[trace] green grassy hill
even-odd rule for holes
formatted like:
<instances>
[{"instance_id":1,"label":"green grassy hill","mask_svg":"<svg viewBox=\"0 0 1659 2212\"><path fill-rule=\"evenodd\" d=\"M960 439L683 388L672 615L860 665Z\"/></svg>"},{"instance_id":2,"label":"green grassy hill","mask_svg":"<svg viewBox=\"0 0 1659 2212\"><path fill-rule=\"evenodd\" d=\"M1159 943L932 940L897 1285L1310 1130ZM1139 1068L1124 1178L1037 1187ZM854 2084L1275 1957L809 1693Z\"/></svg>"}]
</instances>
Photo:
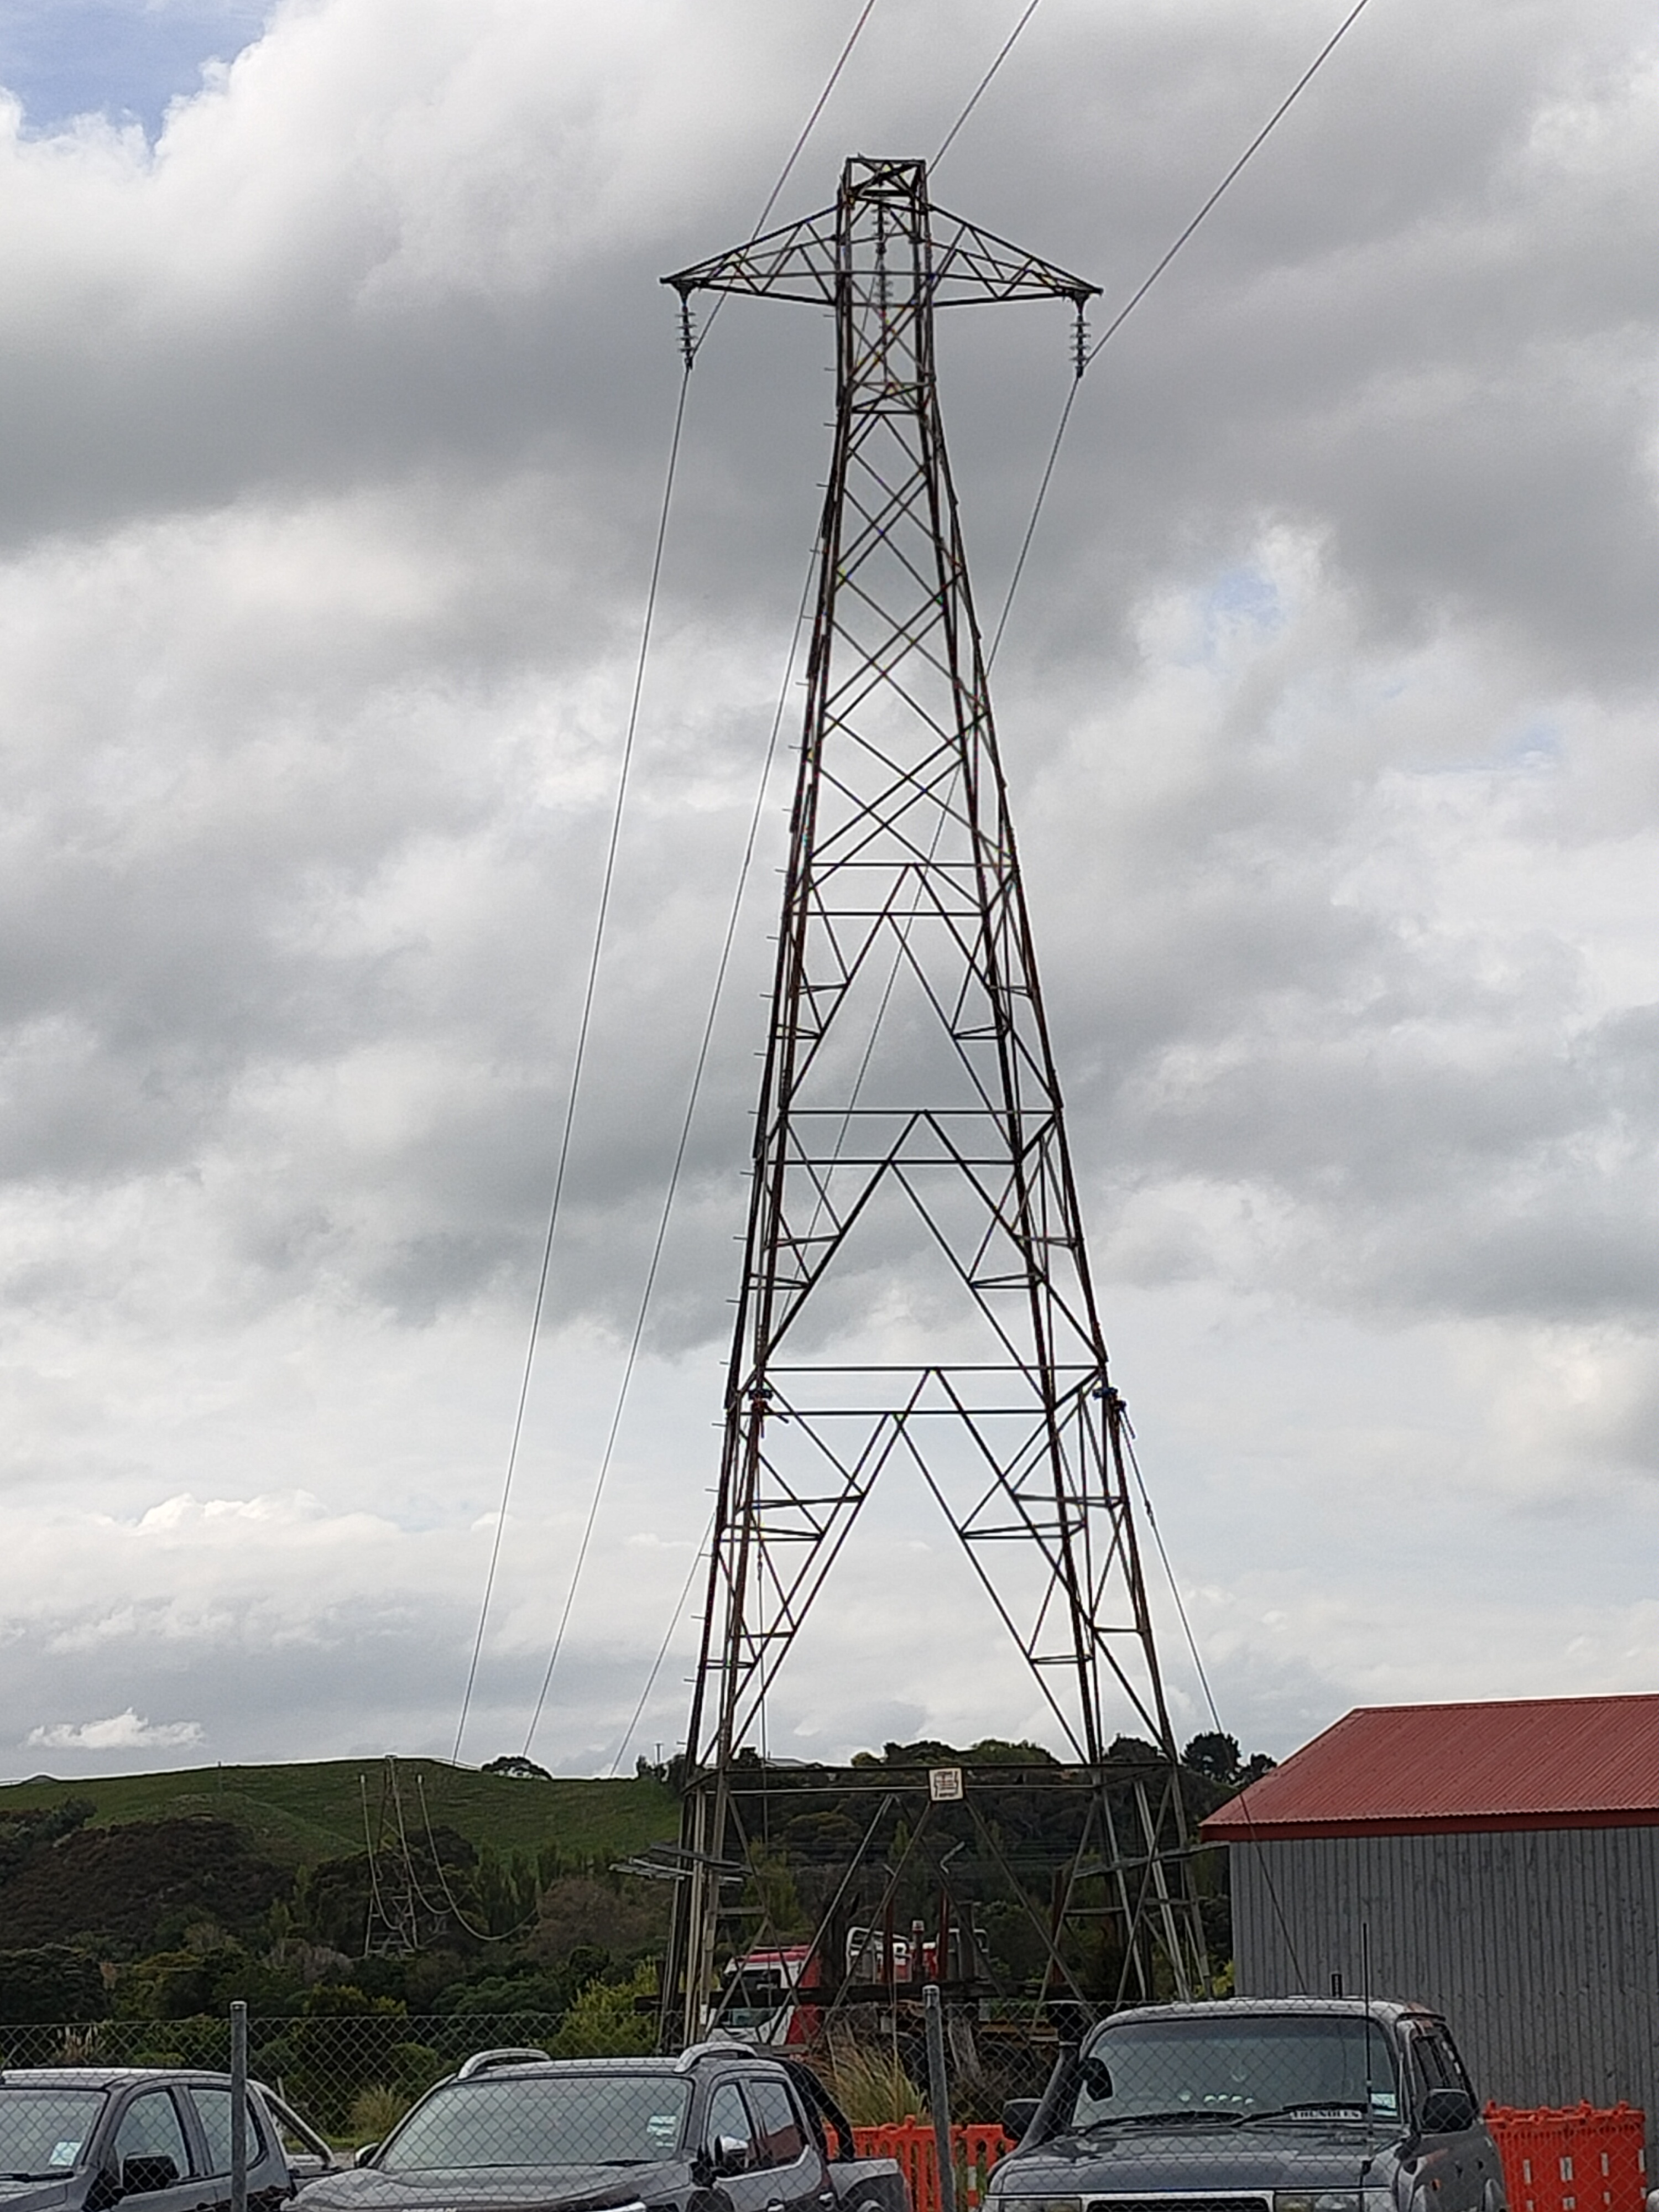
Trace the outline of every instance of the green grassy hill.
<instances>
[{"instance_id":1,"label":"green grassy hill","mask_svg":"<svg viewBox=\"0 0 1659 2212\"><path fill-rule=\"evenodd\" d=\"M385 1760L349 1759L289 1765L225 1766L65 1782L44 1778L0 1786L0 1815L51 1808L72 1797L94 1802L95 1826L207 1813L237 1822L264 1856L295 1868L364 1850L366 1828L392 1841L395 1831ZM405 1823L412 1841L422 1832L422 1790L431 1821L501 1851L535 1851L551 1844L567 1859L608 1861L678 1833L678 1802L666 1786L649 1778L611 1780L517 1778L455 1768L431 1759L398 1759L394 1767Z\"/></svg>"}]
</instances>

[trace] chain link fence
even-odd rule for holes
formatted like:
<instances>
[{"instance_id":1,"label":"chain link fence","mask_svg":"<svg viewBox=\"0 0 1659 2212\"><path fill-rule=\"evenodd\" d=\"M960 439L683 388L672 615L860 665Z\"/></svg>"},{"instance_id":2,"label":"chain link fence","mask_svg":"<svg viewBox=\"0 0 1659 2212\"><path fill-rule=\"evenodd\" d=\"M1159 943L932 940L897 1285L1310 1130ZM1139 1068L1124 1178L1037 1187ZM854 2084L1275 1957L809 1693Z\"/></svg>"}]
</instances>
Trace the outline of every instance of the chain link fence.
<instances>
[{"instance_id":1,"label":"chain link fence","mask_svg":"<svg viewBox=\"0 0 1659 2212\"><path fill-rule=\"evenodd\" d=\"M569 2045L571 2015L543 2011L407 2014L389 2008L366 2014L250 2017L249 2071L278 2094L331 2142L343 2148L380 2139L422 2092L482 2049L520 2048L563 2055ZM808 2062L861 2125L897 2121L927 2110L920 2014L858 2009L829 2021L805 2008L799 2018L761 2040ZM182 2066L227 2070L229 2063L228 2017L218 2014L165 2020L112 2018L88 2022L0 2024L0 2068L65 2066ZM1037 2028L1015 2008L947 2008L946 2036L953 2109L963 2120L994 2122L1009 2098L1039 2094L1053 2067L1057 2045L1053 2027ZM649 2049L657 2023L632 1988L601 1992L612 1999L598 2041L584 2040L581 2051L622 2054Z\"/></svg>"},{"instance_id":2,"label":"chain link fence","mask_svg":"<svg viewBox=\"0 0 1659 2212\"><path fill-rule=\"evenodd\" d=\"M1349 2019L1228 2023L1224 2009L1212 2026L1147 2021L1131 2038L1112 2036L1113 2066L1087 2070L1075 2094L1084 2122L1168 2111L1244 2122L1296 2106L1382 2124L1401 2112L1394 2065L1380 2031ZM251 2017L248 2069L336 2146L379 2141L422 2093L482 2049L564 2050L565 2017L545 2012L410 2015L389 2006L367 2013ZM902 2012L823 2019L802 2007L792 2040L773 2045L810 2063L855 2123L864 2126L926 2113L927 2074L919 2020ZM7 2069L66 2065L229 2067L229 2020L216 2014L187 2018L0 2026L0 2065ZM960 2122L998 2123L1009 2100L1039 2097L1053 2069L1059 2043L1027 2018L985 2016L992 2008L967 2006L945 2009L945 2058L953 2117ZM640 2010L613 2055L647 2049L654 2021Z\"/></svg>"},{"instance_id":3,"label":"chain link fence","mask_svg":"<svg viewBox=\"0 0 1659 2212\"><path fill-rule=\"evenodd\" d=\"M248 2029L249 2074L274 2090L328 2141L344 2148L380 2139L423 2091L478 2050L506 2047L551 2049L562 2023L560 2015L543 2012L410 2015L389 2009L368 2014L250 2018ZM227 2014L161 2021L110 2019L93 2022L0 2024L0 2068L161 2066L229 2069L229 2024Z\"/></svg>"},{"instance_id":4,"label":"chain link fence","mask_svg":"<svg viewBox=\"0 0 1659 2212\"><path fill-rule=\"evenodd\" d=\"M854 2005L822 2012L808 2003L798 2007L782 2048L787 2055L803 2058L831 2089L842 2108L860 2126L899 2122L927 2112L927 2068L922 2012L918 2002L884 2007ZM1037 2017L1035 2006L976 2002L945 2004L943 2013L945 2067L953 2117L974 2123L998 2123L1009 2100L1040 2095L1055 2064L1059 2034L1052 2018Z\"/></svg>"}]
</instances>

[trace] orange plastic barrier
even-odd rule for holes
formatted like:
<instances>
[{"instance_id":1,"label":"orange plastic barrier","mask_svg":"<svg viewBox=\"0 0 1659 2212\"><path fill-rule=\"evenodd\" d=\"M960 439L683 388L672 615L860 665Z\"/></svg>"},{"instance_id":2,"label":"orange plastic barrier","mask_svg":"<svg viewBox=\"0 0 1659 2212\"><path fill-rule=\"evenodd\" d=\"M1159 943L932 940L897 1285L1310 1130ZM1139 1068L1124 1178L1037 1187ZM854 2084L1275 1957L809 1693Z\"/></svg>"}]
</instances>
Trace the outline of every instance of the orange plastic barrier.
<instances>
[{"instance_id":1,"label":"orange plastic barrier","mask_svg":"<svg viewBox=\"0 0 1659 2212\"><path fill-rule=\"evenodd\" d=\"M1485 2116L1502 2158L1510 2212L1645 2212L1644 2112L1626 2104L1601 2110L1583 2103L1574 2108L1529 2110L1488 2106ZM931 2122L912 2116L901 2122L854 2129L859 2155L894 2158L905 2173L915 2212L940 2212L934 2135ZM967 2124L951 2129L959 2212L978 2212L991 2168L1014 2147L1013 2140L997 2124Z\"/></svg>"},{"instance_id":2,"label":"orange plastic barrier","mask_svg":"<svg viewBox=\"0 0 1659 2212\"><path fill-rule=\"evenodd\" d=\"M855 2148L860 2156L894 2158L899 2164L908 2185L915 2212L940 2212L935 2136L932 2123L911 2115L903 2121L854 2129ZM958 2212L975 2212L983 2201L987 2179L996 2162L1014 2147L1013 2140L996 2124L967 2124L951 2128L951 2140Z\"/></svg>"},{"instance_id":3,"label":"orange plastic barrier","mask_svg":"<svg viewBox=\"0 0 1659 2212\"><path fill-rule=\"evenodd\" d=\"M1644 2146L1646 2115L1626 2103L1600 2110L1583 2102L1577 2107L1523 2109L1488 2106L1485 2116L1500 2153L1511 2212L1644 2212L1646 2185Z\"/></svg>"}]
</instances>

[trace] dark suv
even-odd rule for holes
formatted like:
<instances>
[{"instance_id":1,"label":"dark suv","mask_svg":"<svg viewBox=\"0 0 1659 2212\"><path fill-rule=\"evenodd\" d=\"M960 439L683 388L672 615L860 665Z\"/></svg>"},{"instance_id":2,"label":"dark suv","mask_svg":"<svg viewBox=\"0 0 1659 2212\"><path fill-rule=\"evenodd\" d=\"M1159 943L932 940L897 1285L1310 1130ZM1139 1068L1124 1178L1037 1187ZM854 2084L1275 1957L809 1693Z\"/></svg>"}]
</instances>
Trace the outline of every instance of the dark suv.
<instances>
[{"instance_id":1,"label":"dark suv","mask_svg":"<svg viewBox=\"0 0 1659 2212\"><path fill-rule=\"evenodd\" d=\"M1506 2212L1499 2157L1444 2021L1424 2007L1392 2002L1292 1997L1156 2006L1126 2010L1101 2023L1059 2068L1039 2106L1009 2109L1007 2122L1023 2140L992 2174L989 2212Z\"/></svg>"},{"instance_id":2,"label":"dark suv","mask_svg":"<svg viewBox=\"0 0 1659 2212\"><path fill-rule=\"evenodd\" d=\"M694 2047L676 2058L629 2057L558 2061L524 2052L481 2053L423 2095L384 2142L358 2153L358 2171L325 2177L305 2189L304 2212L458 2212L458 2207L532 2204L592 2212L910 2212L907 2188L894 2160L856 2159L850 2128L806 2068L723 2039Z\"/></svg>"},{"instance_id":3,"label":"dark suv","mask_svg":"<svg viewBox=\"0 0 1659 2212\"><path fill-rule=\"evenodd\" d=\"M143 2202L143 2212L229 2212L232 2092L227 2075L188 2069L63 2068L9 2069L0 2075L0 2212L108 2212L115 2204ZM246 2153L249 2203L254 2212L273 2212L295 2193L295 2184L276 2116L257 2087L249 2086ZM313 2155L327 2156L327 2147L298 2123Z\"/></svg>"}]
</instances>

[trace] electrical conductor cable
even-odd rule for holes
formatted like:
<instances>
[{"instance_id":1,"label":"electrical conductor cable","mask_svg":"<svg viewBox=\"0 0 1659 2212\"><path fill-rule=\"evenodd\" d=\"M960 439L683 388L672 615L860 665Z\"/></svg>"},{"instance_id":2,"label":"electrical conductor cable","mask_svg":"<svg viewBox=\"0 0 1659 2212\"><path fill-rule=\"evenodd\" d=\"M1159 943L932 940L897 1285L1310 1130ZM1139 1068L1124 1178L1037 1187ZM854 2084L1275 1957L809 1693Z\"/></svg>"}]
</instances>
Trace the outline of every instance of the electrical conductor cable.
<instances>
[{"instance_id":1,"label":"electrical conductor cable","mask_svg":"<svg viewBox=\"0 0 1659 2212\"><path fill-rule=\"evenodd\" d=\"M727 922L665 1194L623 1374L587 1516L547 1667L525 1741L524 1753L528 1756L559 1659L609 1474L646 1325L706 1069L776 753L779 737L811 590L811 568L795 622L784 678L773 718Z\"/></svg>"},{"instance_id":2,"label":"electrical conductor cable","mask_svg":"<svg viewBox=\"0 0 1659 2212\"><path fill-rule=\"evenodd\" d=\"M1079 352L1078 370L1064 406L995 630L988 664L994 659L1026 562L1076 398L1082 374L1129 318L1305 90L1370 3L1370 0L1358 0L1259 131L1094 343Z\"/></svg>"},{"instance_id":3,"label":"electrical conductor cable","mask_svg":"<svg viewBox=\"0 0 1659 2212\"><path fill-rule=\"evenodd\" d=\"M653 622L692 366L714 319L714 313L696 340L686 325L682 377L676 405L668 462L597 919L530 1331L511 1435L507 1468L452 1757L458 1763L476 1684L501 1558L506 1521L521 1443L589 1030ZM836 85L878 1L866 0L757 220L752 236L758 236ZM576 1587L574 1577L557 1636L562 1639ZM599 1500L597 1489L581 1549L584 1556ZM546 1694L546 1680L537 1706L538 1722Z\"/></svg>"},{"instance_id":4,"label":"electrical conductor cable","mask_svg":"<svg viewBox=\"0 0 1659 2212\"><path fill-rule=\"evenodd\" d=\"M630 774L684 419L691 365L689 357L684 363L677 401L642 625L601 882L600 896L586 974L568 1092L529 1334L513 1423L506 1472L492 1543L483 1594L452 1756L458 1763L477 1674L499 1565L508 1507L518 1462L550 1267L589 1035Z\"/></svg>"},{"instance_id":5,"label":"electrical conductor cable","mask_svg":"<svg viewBox=\"0 0 1659 2212\"><path fill-rule=\"evenodd\" d=\"M1040 4L1040 0L1030 0L1011 33L935 153L930 167L936 167L969 118Z\"/></svg>"}]
</instances>

